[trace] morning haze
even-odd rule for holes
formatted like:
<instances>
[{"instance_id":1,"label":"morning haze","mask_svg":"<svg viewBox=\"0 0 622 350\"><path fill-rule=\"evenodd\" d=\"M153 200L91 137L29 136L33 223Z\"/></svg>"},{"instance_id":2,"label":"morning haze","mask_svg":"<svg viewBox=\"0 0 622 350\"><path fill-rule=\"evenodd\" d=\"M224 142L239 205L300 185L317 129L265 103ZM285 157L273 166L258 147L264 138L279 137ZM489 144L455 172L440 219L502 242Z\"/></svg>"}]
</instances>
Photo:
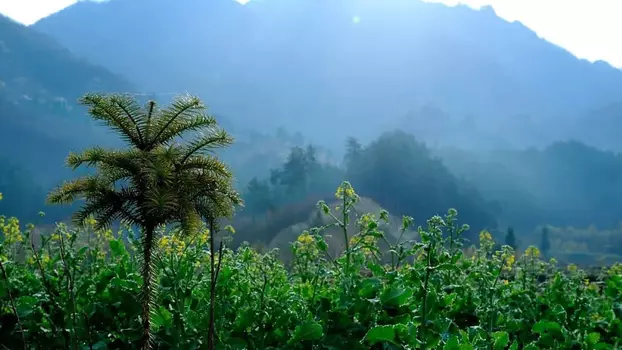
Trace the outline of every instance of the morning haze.
<instances>
[{"instance_id":1,"label":"morning haze","mask_svg":"<svg viewBox=\"0 0 622 350\"><path fill-rule=\"evenodd\" d=\"M160 333L150 333L149 323L127 324L138 333L107 345L134 348L153 335L161 348L213 348L214 343L247 344L239 348L278 348L298 342L338 348L346 343L364 349L384 342L413 346L427 342L457 350L445 335L482 324L482 342L491 346L505 337L523 345L565 349L592 343L619 344L620 315L608 314L607 327L566 325L564 329L581 329L550 340L539 331L524 333L498 318L487 300L498 297L478 293L487 312L479 304L437 312L454 321L445 329L438 324L427 326L425 308L459 302L447 296L472 283L485 285L466 276L488 276L483 267L500 265L496 278L490 270L491 289L514 285L514 272L504 266L517 260L545 255L564 264L607 266L622 259L622 62L616 51L590 50L585 39L576 37L574 53L545 39L569 42L569 37L543 25L543 17L528 16L527 22L507 21L524 14L535 2L523 2L523 7L498 4L480 9L419 0L256 0L244 4L229 0L110 0L57 3L58 11L27 26L0 16L0 213L48 226L70 221L72 213L99 213L110 224L131 222L145 246L163 239L162 247L152 246L176 257L174 246L196 229L195 221L206 222L210 240L219 228L231 224L237 232L223 241L224 251L217 252L219 240L195 254L208 254L193 266L212 266L196 276L210 276L204 295L214 304L218 279L214 256L256 260L235 265L223 258L223 280L274 280L288 287L266 296L267 284L237 288L261 295L260 308L298 301L281 301L280 296L296 294L312 306L285 320L224 318L229 324L213 325L216 308L225 314L225 301L204 311L210 315L200 326L187 325L193 317L159 310L156 318L147 302L141 310L127 311L137 317L152 319ZM166 120L177 112L194 118L187 125L210 125L197 136L201 141L213 133L219 147L214 153L236 175L231 185L224 164L187 157L180 164L168 164L189 140L173 136L147 142L154 128L179 136L180 122ZM46 205L46 195L58 184L77 175L63 164L69 153L100 145L85 157L100 169L79 170L78 175L101 174L80 192L87 193L87 207ZM459 265L457 275L449 268L436 278L414 272L399 285L384 286L389 275L403 267L397 254L400 239L422 240L406 251L425 249L403 260L405 269L419 265L419 272ZM533 271L533 290L521 281L522 292L500 291L498 303L521 294L555 299L543 283L562 283L559 277L541 277L555 269ZM231 146L212 120L200 118L198 99L178 99L166 110L174 97L187 92L200 97L217 123L236 139ZM397 317L408 305L422 304L408 331L397 326ZM396 304L368 315L351 316L375 308L368 300L380 300L395 293ZM216 187L227 194L192 202L203 194L190 198L191 189ZM191 158L195 167L214 166L199 174L219 174L227 179L207 179L185 169L182 163ZM455 245L452 207L459 213L459 222L471 225ZM262 326L301 319L308 323L273 332ZM539 308L538 319L521 321L527 330L553 316ZM91 344L78 331L66 335L67 344ZM373 341L367 330L391 326L391 332ZM126 181L96 188L96 180L118 176ZM343 299L333 298L333 291L311 292L307 288L343 288ZM614 303L600 279L599 303ZM271 265L273 276L242 277ZM178 277L139 272L143 281ZM344 319L356 319L347 331L332 329ZM171 286L172 299L196 298ZM362 305L323 304L360 297ZM117 242L110 247L115 259L125 256ZM222 209L221 200L236 204L241 199L244 207ZM433 296L418 285L439 284ZM127 95L106 100L98 94L117 92ZM259 341L246 328L268 333ZM103 149L130 149L129 153L105 153ZM378 278L384 290L360 276ZM431 259L429 249L448 249ZM57 203L74 195L57 192ZM569 12L559 19L560 28L567 25ZM126 189L111 200L116 185ZM188 335L207 326L206 335ZM412 343L399 337L415 332ZM151 250L138 251L149 262ZM297 264L313 255L302 270ZM157 209L143 210L144 206L160 204ZM565 309L570 301L554 301ZM122 285L126 293L136 282ZM335 278L343 278L342 284L331 285ZM538 34L526 25L540 26ZM444 295L429 305L427 299Z\"/></svg>"}]
</instances>

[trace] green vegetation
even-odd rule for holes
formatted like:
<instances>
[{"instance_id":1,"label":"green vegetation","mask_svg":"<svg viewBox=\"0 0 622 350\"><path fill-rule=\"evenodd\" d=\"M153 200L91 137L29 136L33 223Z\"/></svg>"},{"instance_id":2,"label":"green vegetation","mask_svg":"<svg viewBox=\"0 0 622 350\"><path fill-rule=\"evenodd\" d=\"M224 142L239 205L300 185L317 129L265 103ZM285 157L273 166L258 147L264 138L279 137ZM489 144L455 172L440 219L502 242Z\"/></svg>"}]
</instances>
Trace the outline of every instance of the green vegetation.
<instances>
[{"instance_id":1,"label":"green vegetation","mask_svg":"<svg viewBox=\"0 0 622 350\"><path fill-rule=\"evenodd\" d=\"M573 264L561 269L554 259L543 261L539 249L530 245L521 255L508 245L497 247L489 230L469 235L470 226L457 224L457 211L451 208L444 217L433 214L422 226L416 226L413 217L403 216L397 232L388 232L389 212L359 213L355 209L360 197L349 182L342 182L335 194L337 206L321 200L317 203L318 215L331 222L302 232L291 246L293 260L287 264L279 260L276 251L262 253L244 244L235 249L226 246L235 232L229 225L226 236L220 229L221 219L231 215L240 198L232 188L232 174L219 159L203 151L232 143L229 137L204 110L197 98L181 98L161 110L152 101L143 108L126 96L87 95L83 99L93 117L118 133L128 145L126 149L110 150L97 147L69 157L68 162L73 169L83 164L95 167L96 172L57 188L48 198L54 203L85 199L75 216L75 228L60 224L48 233L9 217L0 219L0 344L9 349L175 349L403 349L426 348L457 349L616 349L622 345L622 265L616 264L588 274ZM459 199L479 226L493 225L479 209L485 203L467 194L441 163L428 156L426 148L404 133L385 135L365 148L350 140L347 167L366 192L381 198L387 207L425 212ZM313 147L295 149L281 171L273 172L270 184L254 179L249 188L260 198L283 192L274 198L297 200L307 197L318 170ZM326 232L335 228L345 245L338 255L331 253ZM560 229L546 227L538 237L547 252ZM409 192L430 196L432 208L410 203ZM438 179L428 178L413 162L436 171ZM195 138L182 143L179 135L196 130ZM385 191L401 191L405 194L392 198L381 197ZM480 241L477 246L465 246L465 237ZM381 168L401 170L382 177ZM380 162L378 168L359 169Z\"/></svg>"},{"instance_id":2,"label":"green vegetation","mask_svg":"<svg viewBox=\"0 0 622 350\"><path fill-rule=\"evenodd\" d=\"M210 253L209 242L212 235L204 229L191 236L181 230L158 230L154 264L155 296L151 327L154 347L160 349L207 349L211 298L215 293L216 349L240 349L379 348L422 348L463 349L489 348L498 349L560 349L565 348L616 349L622 341L622 265L616 265L591 277L571 264L566 271L557 268L554 261L541 261L536 247L517 257L508 245L494 253L491 235L482 231L478 250L462 249L461 234L465 228L456 225L456 212L452 210L444 217L435 216L417 230L421 239L415 242L403 241L393 244L390 252L378 250L378 243L385 239L386 212L355 217L349 209L358 198L349 184L344 183L336 194L345 205L338 209L319 204L323 214L334 217L334 225L341 226L345 221L356 220L359 228L352 236L348 249L339 257L329 257L322 227L302 233L292 247L295 258L288 267L276 259L275 252L261 254L247 246ZM97 230L98 223L90 218L81 231L60 225L51 236L36 237L32 225L21 230L16 219L3 220L1 305L3 310L1 343L8 348L73 349L136 348L142 336L141 307L136 301L141 292L142 278L138 232L131 230ZM211 259L217 260L221 270L214 285L209 265ZM412 219L404 217L404 230L413 225Z\"/></svg>"},{"instance_id":3,"label":"green vegetation","mask_svg":"<svg viewBox=\"0 0 622 350\"><path fill-rule=\"evenodd\" d=\"M212 232L217 228L217 219L233 215L233 206L241 203L239 196L232 188L232 176L225 164L207 153L234 142L224 130L218 128L215 119L204 113L205 107L197 97L177 98L168 108L160 109L153 100L143 108L131 97L119 95L105 96L94 94L83 97L82 103L88 106L91 116L116 132L129 146L124 150L106 150L98 147L68 156L67 164L75 170L82 165L96 166L97 173L64 184L48 196L50 203L71 203L82 198L86 202L74 216L74 222L81 226L91 215L97 219L96 229L109 228L115 221L140 227L142 254L142 310L141 317L143 324L142 349L150 349L150 315L153 302L153 254L156 230L160 227L179 223L182 232L189 234L196 232L206 220ZM183 145L176 141L194 131L200 131L194 139ZM214 296L212 293L210 313L211 325L214 318ZM213 258L211 264L212 284L217 276ZM212 348L214 329L210 327L208 345ZM213 235L210 240L210 251L212 258L215 254Z\"/></svg>"}]
</instances>

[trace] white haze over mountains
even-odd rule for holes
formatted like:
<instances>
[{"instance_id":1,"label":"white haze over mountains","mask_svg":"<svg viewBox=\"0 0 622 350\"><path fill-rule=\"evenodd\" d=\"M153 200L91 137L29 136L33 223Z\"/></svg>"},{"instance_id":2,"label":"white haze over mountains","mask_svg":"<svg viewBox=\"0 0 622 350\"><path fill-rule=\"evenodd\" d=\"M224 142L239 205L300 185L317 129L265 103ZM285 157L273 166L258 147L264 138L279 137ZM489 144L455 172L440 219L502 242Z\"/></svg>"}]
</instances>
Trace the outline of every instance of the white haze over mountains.
<instances>
[{"instance_id":1,"label":"white haze over mountains","mask_svg":"<svg viewBox=\"0 0 622 350\"><path fill-rule=\"evenodd\" d=\"M475 8L492 5L498 15L510 21L518 20L549 41L567 49L578 57L592 61L603 60L616 67L622 67L622 46L618 45L618 33L622 33L622 22L618 19L622 12L622 1L617 0L461 0L426 0L432 2L441 2L449 5L466 4ZM76 2L75 0L1 0L0 5L0 12L20 22L29 25L44 17ZM353 14L353 22L357 23L365 19ZM242 3L246 3L252 0L236 0Z\"/></svg>"}]
</instances>

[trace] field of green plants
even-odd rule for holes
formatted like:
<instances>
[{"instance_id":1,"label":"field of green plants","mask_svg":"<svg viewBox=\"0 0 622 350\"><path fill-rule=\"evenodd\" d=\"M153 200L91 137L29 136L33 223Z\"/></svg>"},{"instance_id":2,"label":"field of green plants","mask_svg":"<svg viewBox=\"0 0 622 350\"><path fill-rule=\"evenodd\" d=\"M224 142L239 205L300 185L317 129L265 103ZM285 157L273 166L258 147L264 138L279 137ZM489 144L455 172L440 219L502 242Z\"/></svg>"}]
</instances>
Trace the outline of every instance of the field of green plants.
<instances>
[{"instance_id":1,"label":"field of green plants","mask_svg":"<svg viewBox=\"0 0 622 350\"><path fill-rule=\"evenodd\" d=\"M232 173L211 151L234 142L205 111L200 99L183 96L161 110L152 100L142 107L129 96L88 94L82 100L92 117L114 131L128 144L127 149L109 150L96 147L68 157L68 165L75 169L85 164L97 170L60 186L49 195L48 202L62 204L83 200L71 226L60 224L50 232L21 223L15 218L0 217L0 348L7 349L494 349L620 349L622 345L622 264L615 264L589 275L572 264L562 269L553 259L546 261L534 246L517 255L508 245L498 248L489 232L481 231L478 246L464 247L463 235L469 226L458 224L455 209L417 225L411 217L403 217L400 232L386 232L390 216L387 211L357 215L353 209L359 198L348 181L341 184L335 195L340 204L332 208L320 200L318 211L332 220L326 225L303 232L291 246L293 259L286 264L278 258L278 251L261 253L247 245L234 249L228 248L234 229L229 226L220 229L221 218L230 217L242 200L232 186ZM345 246L337 257L329 252L326 233L338 232ZM197 131L195 138L179 143L182 136ZM415 230L418 238L413 240L403 233Z\"/></svg>"},{"instance_id":2,"label":"field of green plants","mask_svg":"<svg viewBox=\"0 0 622 350\"><path fill-rule=\"evenodd\" d=\"M482 231L478 249L463 249L461 235L467 227L456 225L456 211L450 210L445 217L434 217L418 230L421 240L416 242L400 241L384 252L377 247L385 238L386 212L355 217L350 210L358 198L349 184L345 182L336 193L344 205L331 209L319 202L319 211L334 217L334 225L343 227L348 220L358 220L358 232L343 232L350 237L346 251L339 257L328 256L322 227L301 234L292 247L295 259L289 267L275 259L275 253L260 254L245 245L237 250L222 249L215 257L219 271L215 287L210 282L208 239L210 234L206 228L195 235L183 235L180 230L158 231L155 267L157 281L151 319L154 349L206 349L211 289L215 288L216 349L413 349L417 348L450 349L616 349L622 347L622 264L604 269L599 276L589 276L572 265L561 271L554 261L541 261L537 248L530 247L519 257L506 245L499 251L492 251L494 243L489 233ZM59 225L53 234L36 239L33 225L24 227L14 218L2 218L0 224L4 237L0 249L2 264L0 344L9 349L134 349L141 340L141 275L138 243L132 230L97 230L91 218L81 230ZM415 224L407 217L402 220L404 231Z\"/></svg>"}]
</instances>

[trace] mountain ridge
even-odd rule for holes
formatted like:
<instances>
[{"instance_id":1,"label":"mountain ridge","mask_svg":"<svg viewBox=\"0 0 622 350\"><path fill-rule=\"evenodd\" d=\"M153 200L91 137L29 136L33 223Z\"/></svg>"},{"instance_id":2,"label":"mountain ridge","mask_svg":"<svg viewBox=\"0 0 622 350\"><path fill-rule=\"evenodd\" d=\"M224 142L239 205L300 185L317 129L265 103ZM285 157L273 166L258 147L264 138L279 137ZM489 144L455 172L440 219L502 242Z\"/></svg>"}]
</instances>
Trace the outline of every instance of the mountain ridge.
<instances>
[{"instance_id":1,"label":"mountain ridge","mask_svg":"<svg viewBox=\"0 0 622 350\"><path fill-rule=\"evenodd\" d=\"M482 128L500 128L522 114L555 126L571 122L586 111L622 101L622 71L611 66L579 59L568 51L539 37L520 22L509 22L499 17L489 8L475 10L466 6L449 7L443 4L404 0L378 1L275 0L253 1L243 6L231 0L198 1L194 0L156 0L148 3L142 0L112 0L104 3L81 2L36 23L32 26L54 37L77 54L121 73L146 91L191 90L204 98L217 113L254 128L283 126L296 131L304 130L312 139L341 144L346 129L366 139L372 139L388 120L395 121L427 104L437 105L455 119L473 115ZM526 144L538 125L530 124L514 131L518 144ZM568 137L571 133L561 130L561 137Z\"/></svg>"},{"instance_id":2,"label":"mountain ridge","mask_svg":"<svg viewBox=\"0 0 622 350\"><path fill-rule=\"evenodd\" d=\"M17 215L29 220L37 216L38 211L44 209L45 193L69 175L70 170L64 167L64 161L70 150L78 150L92 144L110 145L106 129L97 126L86 115L86 110L78 105L77 101L84 93L92 91L125 91L134 89L130 83L103 67L91 64L76 57L51 37L0 15L0 161L0 192L5 192L7 196L0 204L2 214ZM47 212L62 216L66 211L47 208ZM51 220L62 218L54 215Z\"/></svg>"}]
</instances>

